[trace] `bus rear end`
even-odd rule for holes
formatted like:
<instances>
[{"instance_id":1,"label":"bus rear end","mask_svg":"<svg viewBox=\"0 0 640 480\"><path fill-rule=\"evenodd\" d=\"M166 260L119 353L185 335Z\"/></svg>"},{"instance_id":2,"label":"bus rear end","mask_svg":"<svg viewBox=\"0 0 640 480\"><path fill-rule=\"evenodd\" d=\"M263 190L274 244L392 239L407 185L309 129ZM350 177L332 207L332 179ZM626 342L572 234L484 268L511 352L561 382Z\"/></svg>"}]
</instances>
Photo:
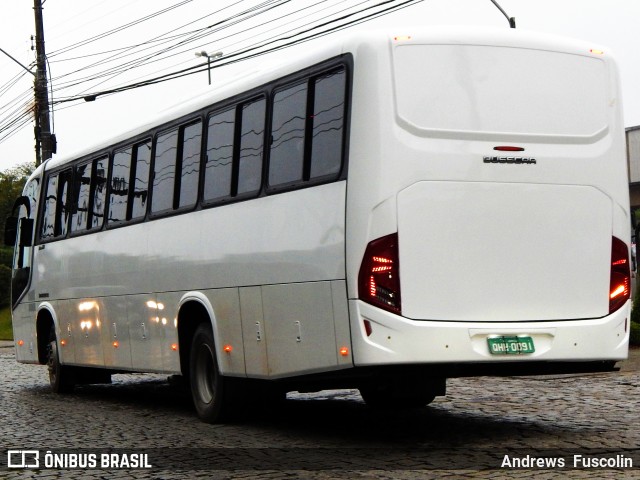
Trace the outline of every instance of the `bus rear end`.
<instances>
[{"instance_id":1,"label":"bus rear end","mask_svg":"<svg viewBox=\"0 0 640 480\"><path fill-rule=\"evenodd\" d=\"M543 373L611 368L617 360L626 358L629 338L630 282L629 257L630 219L621 104L616 66L607 51L579 42L506 29L502 30L452 30L408 31L386 39L384 44L361 46L355 55L347 217L347 262L354 361L357 366L421 365L434 376Z\"/></svg>"}]
</instances>

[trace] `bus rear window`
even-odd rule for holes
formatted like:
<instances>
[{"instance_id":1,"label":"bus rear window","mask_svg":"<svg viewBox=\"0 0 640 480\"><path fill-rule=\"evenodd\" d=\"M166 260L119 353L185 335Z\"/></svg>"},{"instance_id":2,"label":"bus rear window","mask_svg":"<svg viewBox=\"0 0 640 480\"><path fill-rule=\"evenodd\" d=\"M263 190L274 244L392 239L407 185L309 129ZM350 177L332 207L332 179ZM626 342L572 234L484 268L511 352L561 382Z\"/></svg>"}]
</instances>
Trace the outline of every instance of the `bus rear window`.
<instances>
[{"instance_id":1,"label":"bus rear window","mask_svg":"<svg viewBox=\"0 0 640 480\"><path fill-rule=\"evenodd\" d=\"M578 136L593 135L607 125L608 88L605 63L601 59L578 55L527 49L489 46L455 45L403 45L395 48L394 65L398 117L420 130L433 130Z\"/></svg>"}]
</instances>

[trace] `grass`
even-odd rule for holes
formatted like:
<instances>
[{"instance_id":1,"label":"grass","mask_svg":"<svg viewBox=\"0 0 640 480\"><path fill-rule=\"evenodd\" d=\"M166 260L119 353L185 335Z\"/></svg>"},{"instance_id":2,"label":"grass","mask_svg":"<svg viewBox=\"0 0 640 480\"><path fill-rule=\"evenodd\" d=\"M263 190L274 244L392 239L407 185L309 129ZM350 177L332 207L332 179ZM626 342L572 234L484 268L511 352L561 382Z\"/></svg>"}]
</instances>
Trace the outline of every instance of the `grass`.
<instances>
[{"instance_id":1,"label":"grass","mask_svg":"<svg viewBox=\"0 0 640 480\"><path fill-rule=\"evenodd\" d=\"M11 320L11 308L7 306L0 308L0 340L13 340L13 336Z\"/></svg>"},{"instance_id":2,"label":"grass","mask_svg":"<svg viewBox=\"0 0 640 480\"><path fill-rule=\"evenodd\" d=\"M640 323L637 323L632 321L630 324L631 330L630 341L630 345L633 346L640 346Z\"/></svg>"}]
</instances>

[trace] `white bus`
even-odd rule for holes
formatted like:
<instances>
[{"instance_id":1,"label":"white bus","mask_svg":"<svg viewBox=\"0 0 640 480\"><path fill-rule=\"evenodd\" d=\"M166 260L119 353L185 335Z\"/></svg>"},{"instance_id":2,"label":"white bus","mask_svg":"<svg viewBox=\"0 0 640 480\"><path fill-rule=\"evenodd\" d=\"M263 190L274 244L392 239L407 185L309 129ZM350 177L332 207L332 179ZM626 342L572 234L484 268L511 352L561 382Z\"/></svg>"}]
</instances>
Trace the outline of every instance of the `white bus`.
<instances>
[{"instance_id":1,"label":"white bus","mask_svg":"<svg viewBox=\"0 0 640 480\"><path fill-rule=\"evenodd\" d=\"M77 384L108 381L114 372L157 372L184 376L200 419L219 422L256 388L269 392L357 387L368 404L380 406L423 406L445 392L445 378L479 375L517 375L610 370L627 356L629 333L629 202L620 93L615 62L606 50L576 41L522 31L467 28L398 29L394 33L364 32L324 41L321 47L285 64L236 81L156 121L69 158L50 160L34 172L16 205L21 213L8 223L8 239L17 238L12 298L17 361L48 365L52 389L63 393Z\"/></svg>"}]
</instances>

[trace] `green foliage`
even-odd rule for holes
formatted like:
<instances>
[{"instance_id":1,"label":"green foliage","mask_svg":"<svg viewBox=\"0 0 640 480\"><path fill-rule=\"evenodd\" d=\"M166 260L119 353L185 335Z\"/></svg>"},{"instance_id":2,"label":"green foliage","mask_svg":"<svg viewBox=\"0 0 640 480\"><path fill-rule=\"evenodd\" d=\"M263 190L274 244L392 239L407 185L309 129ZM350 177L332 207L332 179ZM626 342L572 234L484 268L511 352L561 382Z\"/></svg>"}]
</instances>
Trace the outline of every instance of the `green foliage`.
<instances>
[{"instance_id":1,"label":"green foliage","mask_svg":"<svg viewBox=\"0 0 640 480\"><path fill-rule=\"evenodd\" d=\"M14 251L9 247L0 247L0 308L10 304L11 274L12 256Z\"/></svg>"},{"instance_id":2,"label":"green foliage","mask_svg":"<svg viewBox=\"0 0 640 480\"><path fill-rule=\"evenodd\" d=\"M636 285L633 301L633 305L630 317L632 323L640 324L640 285Z\"/></svg>"},{"instance_id":3,"label":"green foliage","mask_svg":"<svg viewBox=\"0 0 640 480\"><path fill-rule=\"evenodd\" d=\"M35 167L33 163L25 163L0 172L0 235L4 236L4 227L6 218L11 215L13 206L15 201L21 194L27 179ZM2 246L0 249L0 307L4 307L10 303L11 267L12 261L12 249Z\"/></svg>"},{"instance_id":4,"label":"green foliage","mask_svg":"<svg viewBox=\"0 0 640 480\"><path fill-rule=\"evenodd\" d=\"M11 310L9 307L0 308L0 340L13 340L13 336L11 318Z\"/></svg>"},{"instance_id":5,"label":"green foliage","mask_svg":"<svg viewBox=\"0 0 640 480\"><path fill-rule=\"evenodd\" d=\"M635 346L640 346L640 285L636 285L635 293L633 300L633 305L630 317L631 322L630 323L631 330L630 331L630 345Z\"/></svg>"},{"instance_id":6,"label":"green foliage","mask_svg":"<svg viewBox=\"0 0 640 480\"><path fill-rule=\"evenodd\" d=\"M20 196L27 179L36 166L32 163L25 163L0 172L0 234L4 236L4 228L5 220L11 213L15 199Z\"/></svg>"},{"instance_id":7,"label":"green foliage","mask_svg":"<svg viewBox=\"0 0 640 480\"><path fill-rule=\"evenodd\" d=\"M8 306L10 302L11 274L11 268L4 265L0 265L0 307Z\"/></svg>"},{"instance_id":8,"label":"green foliage","mask_svg":"<svg viewBox=\"0 0 640 480\"><path fill-rule=\"evenodd\" d=\"M630 325L631 326L630 335L630 345L633 346L640 346L640 323L637 323L632 321Z\"/></svg>"}]
</instances>

